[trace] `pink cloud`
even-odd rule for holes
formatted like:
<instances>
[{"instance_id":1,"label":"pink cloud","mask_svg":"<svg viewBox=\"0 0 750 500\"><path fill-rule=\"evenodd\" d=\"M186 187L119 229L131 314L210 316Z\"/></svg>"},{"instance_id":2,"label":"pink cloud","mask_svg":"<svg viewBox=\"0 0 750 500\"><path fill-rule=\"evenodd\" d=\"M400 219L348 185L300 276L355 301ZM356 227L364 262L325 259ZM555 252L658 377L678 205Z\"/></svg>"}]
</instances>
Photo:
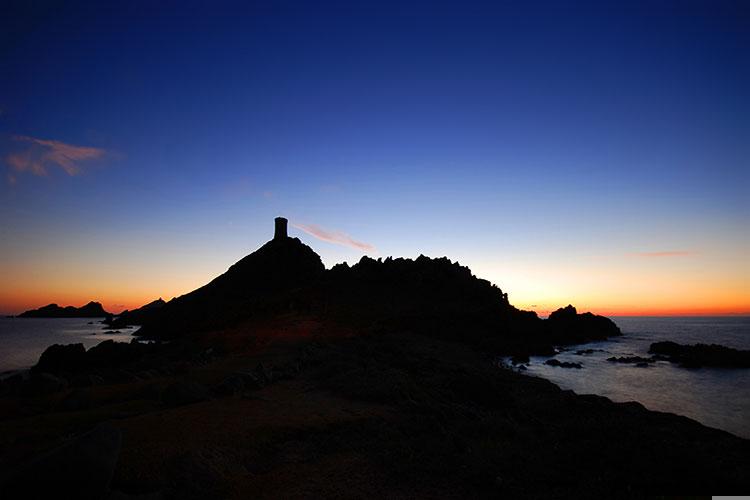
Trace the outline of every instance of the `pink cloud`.
<instances>
[{"instance_id":1,"label":"pink cloud","mask_svg":"<svg viewBox=\"0 0 750 500\"><path fill-rule=\"evenodd\" d=\"M105 150L92 147L70 145L59 141L40 139L27 136L13 136L14 141L26 143L29 145L22 151L12 153L6 157L7 164L15 171L20 173L29 172L37 176L48 176L50 167L60 167L67 175L74 176L82 172L81 162L98 159L105 155Z\"/></svg>"},{"instance_id":2,"label":"pink cloud","mask_svg":"<svg viewBox=\"0 0 750 500\"><path fill-rule=\"evenodd\" d=\"M355 240L345 233L338 231L325 229L313 224L300 224L292 223L292 226L305 232L310 235L323 241L349 247L365 252L375 253L376 249L373 245Z\"/></svg>"},{"instance_id":3,"label":"pink cloud","mask_svg":"<svg viewBox=\"0 0 750 500\"><path fill-rule=\"evenodd\" d=\"M639 257L672 257L689 256L694 254L693 252L681 250L676 250L672 251L668 251L646 252L638 252L630 254L631 255Z\"/></svg>"}]
</instances>

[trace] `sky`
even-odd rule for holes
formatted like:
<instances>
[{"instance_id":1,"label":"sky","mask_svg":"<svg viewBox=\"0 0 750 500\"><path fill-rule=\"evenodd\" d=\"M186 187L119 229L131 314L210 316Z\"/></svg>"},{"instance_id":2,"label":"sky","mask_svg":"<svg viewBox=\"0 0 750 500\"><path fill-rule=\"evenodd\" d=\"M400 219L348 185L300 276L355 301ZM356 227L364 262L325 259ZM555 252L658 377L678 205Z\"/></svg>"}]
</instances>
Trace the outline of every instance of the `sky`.
<instances>
[{"instance_id":1,"label":"sky","mask_svg":"<svg viewBox=\"0 0 750 500\"><path fill-rule=\"evenodd\" d=\"M113 312L190 292L272 238L274 216L288 217L291 232L318 251L326 265L372 257L448 256L507 291L512 304L544 314L569 303L600 314L725 314L750 312L750 7L744 1L522 2L233 2L2 2L0 16L0 312L11 314L52 302L77 306L96 299Z\"/></svg>"}]
</instances>

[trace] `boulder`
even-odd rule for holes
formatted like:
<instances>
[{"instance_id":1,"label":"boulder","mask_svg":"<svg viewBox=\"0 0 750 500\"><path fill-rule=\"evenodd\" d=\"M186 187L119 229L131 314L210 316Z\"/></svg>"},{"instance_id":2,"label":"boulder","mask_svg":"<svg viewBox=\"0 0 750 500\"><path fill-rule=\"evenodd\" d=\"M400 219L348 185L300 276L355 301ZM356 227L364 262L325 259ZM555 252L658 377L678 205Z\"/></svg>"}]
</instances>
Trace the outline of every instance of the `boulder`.
<instances>
[{"instance_id":1,"label":"boulder","mask_svg":"<svg viewBox=\"0 0 750 500\"><path fill-rule=\"evenodd\" d=\"M112 340L106 340L89 349L87 353L87 360L90 366L100 368L112 368L119 367L136 360L141 357L148 347L138 343L130 343L116 342Z\"/></svg>"},{"instance_id":2,"label":"boulder","mask_svg":"<svg viewBox=\"0 0 750 500\"><path fill-rule=\"evenodd\" d=\"M90 390L84 389L73 389L70 393L61 400L59 404L59 409L63 411L78 411L88 409L93 406L93 402Z\"/></svg>"},{"instance_id":3,"label":"boulder","mask_svg":"<svg viewBox=\"0 0 750 500\"><path fill-rule=\"evenodd\" d=\"M108 424L103 424L57 448L39 456L15 470L0 485L4 500L38 498L67 498L81 500L99 500L107 496L120 450L121 442L121 431Z\"/></svg>"},{"instance_id":4,"label":"boulder","mask_svg":"<svg viewBox=\"0 0 750 500\"><path fill-rule=\"evenodd\" d=\"M556 359L548 359L544 364L551 366L565 368L572 368L579 369L583 368L580 363L566 362L561 362Z\"/></svg>"},{"instance_id":5,"label":"boulder","mask_svg":"<svg viewBox=\"0 0 750 500\"><path fill-rule=\"evenodd\" d=\"M189 381L181 380L173 383L166 387L162 395L162 401L169 406L179 406L203 401L209 398L209 390L204 386L195 382Z\"/></svg>"},{"instance_id":6,"label":"boulder","mask_svg":"<svg viewBox=\"0 0 750 500\"><path fill-rule=\"evenodd\" d=\"M26 383L24 393L28 395L32 395L49 394L57 392L67 387L67 382L66 380L49 373L41 372L33 372Z\"/></svg>"},{"instance_id":7,"label":"boulder","mask_svg":"<svg viewBox=\"0 0 750 500\"><path fill-rule=\"evenodd\" d=\"M65 373L73 373L81 371L86 368L86 351L82 343L64 345L56 344L49 347L44 351L36 365L32 368L32 372L45 372L54 374Z\"/></svg>"},{"instance_id":8,"label":"boulder","mask_svg":"<svg viewBox=\"0 0 750 500\"><path fill-rule=\"evenodd\" d=\"M518 354L511 357L511 363L515 365L519 364L528 363L529 363L530 359L528 354Z\"/></svg>"}]
</instances>

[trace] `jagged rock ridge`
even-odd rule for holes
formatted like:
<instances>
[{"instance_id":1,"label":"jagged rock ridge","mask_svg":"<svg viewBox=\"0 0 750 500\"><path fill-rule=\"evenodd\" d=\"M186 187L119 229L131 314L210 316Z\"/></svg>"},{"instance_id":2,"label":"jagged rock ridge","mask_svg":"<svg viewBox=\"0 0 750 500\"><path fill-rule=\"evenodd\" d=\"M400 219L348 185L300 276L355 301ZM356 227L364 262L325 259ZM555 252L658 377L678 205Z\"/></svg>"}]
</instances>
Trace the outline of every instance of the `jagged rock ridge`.
<instances>
[{"instance_id":1,"label":"jagged rock ridge","mask_svg":"<svg viewBox=\"0 0 750 500\"><path fill-rule=\"evenodd\" d=\"M166 339L222 328L250 318L292 313L303 314L339 324L348 324L363 332L383 330L416 332L507 352L549 352L554 344L578 343L620 334L616 325L609 319L589 313L579 314L572 305L553 313L548 320L542 320L533 312L519 310L509 303L507 294L489 281L475 277L469 269L444 257L435 259L421 256L414 260L402 258L373 259L365 256L353 267L342 263L326 271L317 253L298 239L282 237L270 241L232 266L229 270L203 287L169 302L145 321L139 335L151 338Z\"/></svg>"}]
</instances>

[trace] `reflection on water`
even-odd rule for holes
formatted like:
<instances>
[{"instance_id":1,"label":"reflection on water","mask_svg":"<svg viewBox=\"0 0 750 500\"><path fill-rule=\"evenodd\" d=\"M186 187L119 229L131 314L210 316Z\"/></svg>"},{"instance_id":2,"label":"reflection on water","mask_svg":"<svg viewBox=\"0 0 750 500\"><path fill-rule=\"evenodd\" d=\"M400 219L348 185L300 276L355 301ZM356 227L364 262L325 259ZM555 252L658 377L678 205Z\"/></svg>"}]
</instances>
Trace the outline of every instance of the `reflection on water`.
<instances>
[{"instance_id":1,"label":"reflection on water","mask_svg":"<svg viewBox=\"0 0 750 500\"><path fill-rule=\"evenodd\" d=\"M108 334L99 322L102 318L0 318L0 374L7 371L28 368L36 363L42 352L49 346L53 344L67 344L82 343L87 349L105 340L112 340L129 342L132 338L133 329L123 329L121 334Z\"/></svg>"},{"instance_id":2,"label":"reflection on water","mask_svg":"<svg viewBox=\"0 0 750 500\"><path fill-rule=\"evenodd\" d=\"M668 318L644 317L618 317L613 319L623 331L623 336L613 340L572 347L556 356L558 360L582 363L585 369L575 370L553 367L543 364L547 357L531 357L527 373L545 377L565 389L571 389L580 394L598 394L616 401L638 401L649 409L685 415L709 426L723 429L743 437L750 438L750 369L704 368L692 370L679 367L668 362L657 362L646 368L605 361L610 356L649 356L647 352L651 343L670 339L682 344L715 343L738 349L750 349L750 317ZM591 354L575 354L579 349L595 349Z\"/></svg>"}]
</instances>

